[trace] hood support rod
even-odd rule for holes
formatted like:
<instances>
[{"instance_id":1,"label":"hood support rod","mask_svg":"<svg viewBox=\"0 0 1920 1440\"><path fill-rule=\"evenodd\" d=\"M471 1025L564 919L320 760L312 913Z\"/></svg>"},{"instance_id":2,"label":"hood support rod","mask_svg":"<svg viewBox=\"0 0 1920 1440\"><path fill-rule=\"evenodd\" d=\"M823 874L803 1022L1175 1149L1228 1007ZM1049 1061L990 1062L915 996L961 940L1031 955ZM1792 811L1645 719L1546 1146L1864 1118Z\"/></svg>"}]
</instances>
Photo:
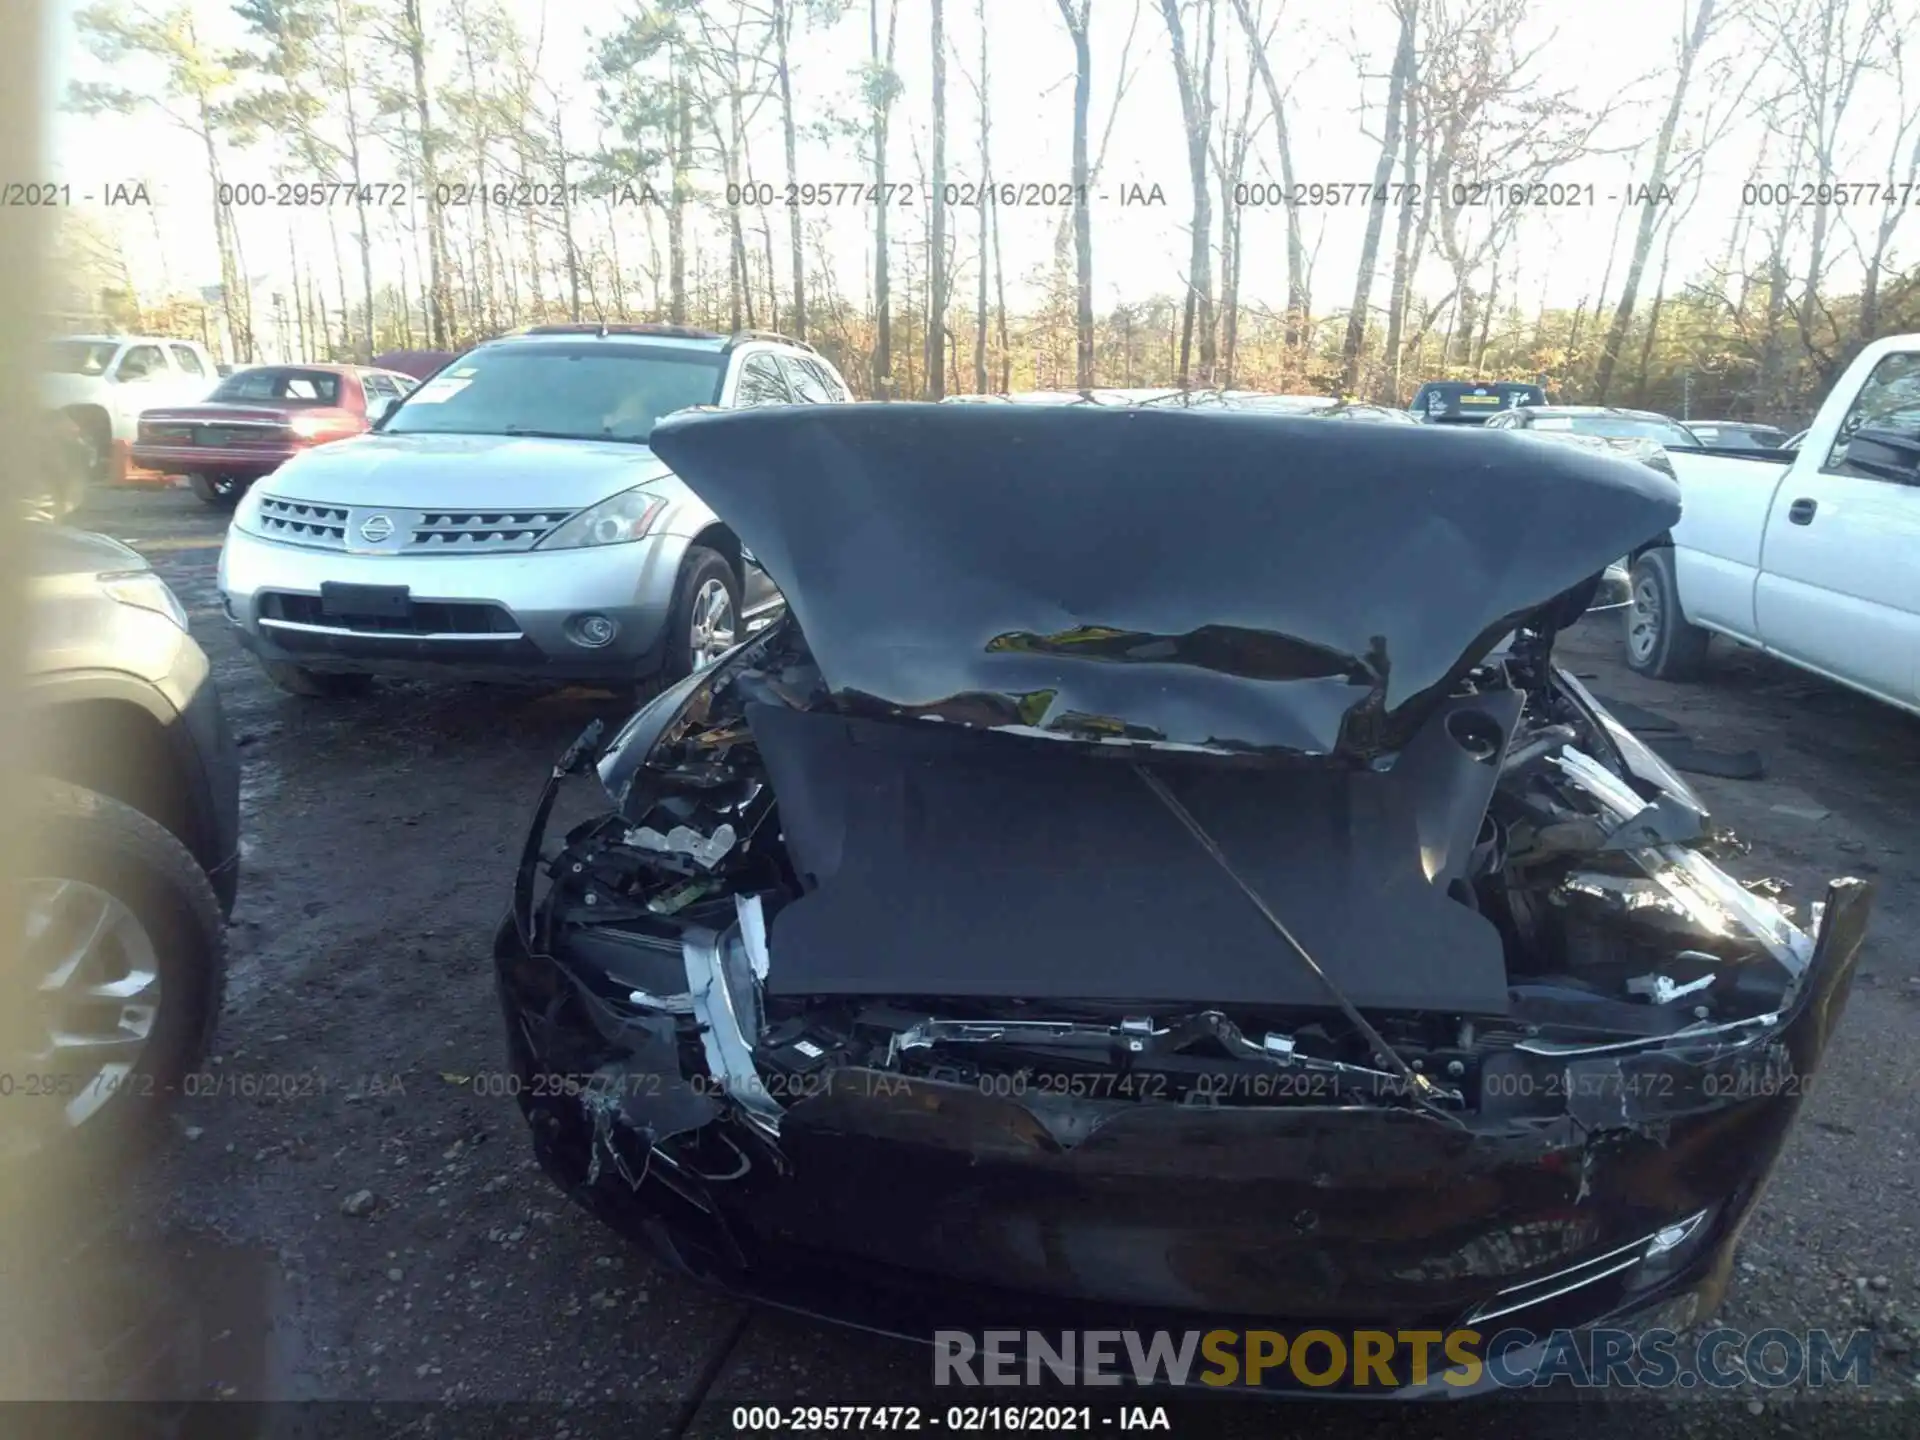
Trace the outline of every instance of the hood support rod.
<instances>
[{"instance_id":1,"label":"hood support rod","mask_svg":"<svg viewBox=\"0 0 1920 1440\"><path fill-rule=\"evenodd\" d=\"M1134 771L1242 893L1313 974L1369 1046L1377 1061L1388 1065L1420 1103L1451 1121L1456 1118L1434 1104L1443 1092L1429 1077L1412 1069L1383 1038L1246 880L1237 872L1220 846L1158 775L1136 764Z\"/></svg>"}]
</instances>

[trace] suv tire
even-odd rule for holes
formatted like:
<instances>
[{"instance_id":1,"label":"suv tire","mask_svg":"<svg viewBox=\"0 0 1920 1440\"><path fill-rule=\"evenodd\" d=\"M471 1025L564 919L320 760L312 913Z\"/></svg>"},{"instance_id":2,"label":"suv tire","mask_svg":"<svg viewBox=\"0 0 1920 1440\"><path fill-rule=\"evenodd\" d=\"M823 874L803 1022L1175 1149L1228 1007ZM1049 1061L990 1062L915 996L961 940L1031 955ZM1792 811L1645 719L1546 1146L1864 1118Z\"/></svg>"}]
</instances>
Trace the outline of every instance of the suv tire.
<instances>
[{"instance_id":1,"label":"suv tire","mask_svg":"<svg viewBox=\"0 0 1920 1440\"><path fill-rule=\"evenodd\" d=\"M1624 616L1627 668L1644 676L1671 681L1695 679L1703 669L1710 638L1709 632L1688 622L1680 604L1671 548L1662 547L1644 552L1634 561L1630 573L1631 603Z\"/></svg>"},{"instance_id":2,"label":"suv tire","mask_svg":"<svg viewBox=\"0 0 1920 1440\"><path fill-rule=\"evenodd\" d=\"M28 827L28 877L89 887L70 896L76 930L87 924L97 891L117 902L151 951L159 996L144 1040L127 1075L90 1087L105 1098L73 1130L84 1148L147 1135L179 1091L181 1080L203 1056L214 1030L224 995L226 963L225 925L208 877L181 841L152 818L118 801L74 785L42 779L32 795L35 822ZM118 928L98 927L69 983L125 966L130 976L146 955L129 953L124 918ZM53 901L52 925L63 924L67 896ZM89 1078L75 1071L76 1094L85 1094ZM50 947L57 964L66 965L57 937Z\"/></svg>"},{"instance_id":3,"label":"suv tire","mask_svg":"<svg viewBox=\"0 0 1920 1440\"><path fill-rule=\"evenodd\" d=\"M737 573L724 555L702 546L692 546L683 560L674 603L669 614L665 656L661 679L669 684L694 672L741 638L741 585Z\"/></svg>"},{"instance_id":4,"label":"suv tire","mask_svg":"<svg viewBox=\"0 0 1920 1440\"><path fill-rule=\"evenodd\" d=\"M262 660L261 665L269 680L284 692L306 698L351 698L365 694L370 690L373 677L367 674L316 671L284 662Z\"/></svg>"}]
</instances>

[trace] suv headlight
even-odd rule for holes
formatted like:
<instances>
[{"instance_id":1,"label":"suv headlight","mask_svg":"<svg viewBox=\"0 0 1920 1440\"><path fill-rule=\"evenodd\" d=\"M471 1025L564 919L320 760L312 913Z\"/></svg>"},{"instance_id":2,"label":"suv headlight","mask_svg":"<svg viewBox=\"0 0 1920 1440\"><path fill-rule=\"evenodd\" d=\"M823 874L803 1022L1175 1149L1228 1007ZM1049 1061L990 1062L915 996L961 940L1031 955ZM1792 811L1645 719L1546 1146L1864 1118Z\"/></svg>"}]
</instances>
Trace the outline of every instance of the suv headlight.
<instances>
[{"instance_id":1,"label":"suv headlight","mask_svg":"<svg viewBox=\"0 0 1920 1440\"><path fill-rule=\"evenodd\" d=\"M667 500L641 486L612 496L574 515L534 547L547 550L593 547L631 542L643 538L666 508Z\"/></svg>"},{"instance_id":2,"label":"suv headlight","mask_svg":"<svg viewBox=\"0 0 1920 1440\"><path fill-rule=\"evenodd\" d=\"M114 601L165 616L183 631L189 630L188 616L175 594L158 575L149 570L104 573L95 578L101 589Z\"/></svg>"}]
</instances>

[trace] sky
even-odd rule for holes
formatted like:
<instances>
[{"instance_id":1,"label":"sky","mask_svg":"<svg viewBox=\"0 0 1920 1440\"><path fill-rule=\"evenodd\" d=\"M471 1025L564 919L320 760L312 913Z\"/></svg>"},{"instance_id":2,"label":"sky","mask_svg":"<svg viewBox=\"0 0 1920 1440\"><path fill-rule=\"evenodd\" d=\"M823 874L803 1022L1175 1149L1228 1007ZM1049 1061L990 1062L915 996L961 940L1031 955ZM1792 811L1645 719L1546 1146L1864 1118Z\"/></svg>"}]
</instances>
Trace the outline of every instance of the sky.
<instances>
[{"instance_id":1,"label":"sky","mask_svg":"<svg viewBox=\"0 0 1920 1440\"><path fill-rule=\"evenodd\" d=\"M1590 207L1529 210L1502 272L1518 266L1520 304L1590 302L1613 252L1616 290L1634 225L1627 194L1645 176L1642 146L1657 127L1669 93L1682 0L1609 0L1604 4L1537 3L1517 39L1535 50L1539 84L1613 112L1593 138L1593 155L1555 178L1591 190ZM1186 269L1190 194L1173 67L1158 3L1139 0L1124 103L1119 108L1094 202L1095 308L1179 290ZM92 195L113 180L146 182L152 211L95 211L120 236L143 291L217 284L208 188L196 141L153 116L89 118L61 112L52 119L50 175ZM1290 0L1268 55L1288 92L1296 179L1338 185L1371 181L1394 27L1385 0L1316 7ZM985 0L995 169L1001 181L1065 182L1069 177L1073 49L1052 0ZM590 87L581 78L593 33L614 28L624 8L613 4L507 0L524 31L543 34L541 74L566 96L569 141L598 129ZM1698 269L1724 251L1761 136L1750 121L1723 139L1672 253L1676 276ZM867 47L865 3L828 34L802 34L795 48L794 86L802 120L856 113L855 75ZM1276 306L1285 300L1284 227L1279 209L1260 205L1258 186L1278 176L1271 129L1255 137L1244 220L1244 300ZM896 63L903 85L890 152L893 176L915 175L915 142L926 160L930 60L925 0L902 0ZM975 179L977 24L973 0L947 0L950 179ZM1349 302L1366 214L1363 200L1308 213L1315 310L1325 313ZM289 225L330 264L324 221L299 212L249 211L240 219L249 272L267 289L285 280ZM809 210L808 224L822 229L842 294L861 296L870 290L870 216L864 207ZM1093 144L1111 109L1136 0L1093 0ZM1011 302L1031 301L1034 292L1023 284L1048 258L1059 210L1006 208L1001 214ZM79 46L72 22L80 0L51 0L48 69L51 93L103 71ZM1891 106L1886 90L1865 88L1841 136L1860 178L1885 178L1872 137ZM804 141L798 178L811 183L867 179L852 141ZM960 235L959 297L972 295L974 218L963 210L950 221ZM784 180L771 103L755 146L761 174ZM204 32L240 37L229 7L217 0L189 0ZM268 155L229 159L232 180L274 179ZM1436 296L1449 282L1429 263L1420 287ZM1164 204L1121 205L1122 192L1151 195L1157 186ZM1858 262L1843 256L1834 276L1857 280ZM1236 109L1248 78L1236 62L1233 101ZM1920 246L1920 220L1908 221L1906 247ZM896 226L896 234L918 235L918 216ZM145 76L111 77L138 89ZM1235 23L1223 0L1221 28Z\"/></svg>"}]
</instances>

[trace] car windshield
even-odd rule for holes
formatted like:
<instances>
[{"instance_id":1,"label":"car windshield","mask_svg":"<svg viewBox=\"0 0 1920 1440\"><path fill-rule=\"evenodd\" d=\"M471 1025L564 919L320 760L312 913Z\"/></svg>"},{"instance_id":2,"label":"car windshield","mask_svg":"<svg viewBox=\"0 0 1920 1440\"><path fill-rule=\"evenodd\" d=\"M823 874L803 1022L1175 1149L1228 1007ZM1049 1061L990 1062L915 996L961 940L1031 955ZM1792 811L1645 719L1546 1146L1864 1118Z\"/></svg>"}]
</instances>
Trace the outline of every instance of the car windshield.
<instances>
[{"instance_id":1,"label":"car windshield","mask_svg":"<svg viewBox=\"0 0 1920 1440\"><path fill-rule=\"evenodd\" d=\"M334 406L340 402L341 378L332 372L278 367L259 367L237 373L220 382L209 398L215 401L267 401L297 404Z\"/></svg>"},{"instance_id":2,"label":"car windshield","mask_svg":"<svg viewBox=\"0 0 1920 1440\"><path fill-rule=\"evenodd\" d=\"M713 351L592 342L564 344L514 344L472 352L406 397L382 428L387 433L447 433L533 436L646 443L655 425L668 415L690 407L717 404L725 371L725 356Z\"/></svg>"},{"instance_id":3,"label":"car windshield","mask_svg":"<svg viewBox=\"0 0 1920 1440\"><path fill-rule=\"evenodd\" d=\"M1692 433L1676 422L1657 417L1642 417L1627 415L1594 414L1590 415L1544 415L1533 417L1529 429L1545 432L1557 432L1617 439L1647 439L1671 448L1700 448L1700 442Z\"/></svg>"},{"instance_id":4,"label":"car windshield","mask_svg":"<svg viewBox=\"0 0 1920 1440\"><path fill-rule=\"evenodd\" d=\"M53 342L48 346L46 364L49 371L53 373L87 376L99 376L103 374L119 347L116 341L63 340Z\"/></svg>"}]
</instances>

